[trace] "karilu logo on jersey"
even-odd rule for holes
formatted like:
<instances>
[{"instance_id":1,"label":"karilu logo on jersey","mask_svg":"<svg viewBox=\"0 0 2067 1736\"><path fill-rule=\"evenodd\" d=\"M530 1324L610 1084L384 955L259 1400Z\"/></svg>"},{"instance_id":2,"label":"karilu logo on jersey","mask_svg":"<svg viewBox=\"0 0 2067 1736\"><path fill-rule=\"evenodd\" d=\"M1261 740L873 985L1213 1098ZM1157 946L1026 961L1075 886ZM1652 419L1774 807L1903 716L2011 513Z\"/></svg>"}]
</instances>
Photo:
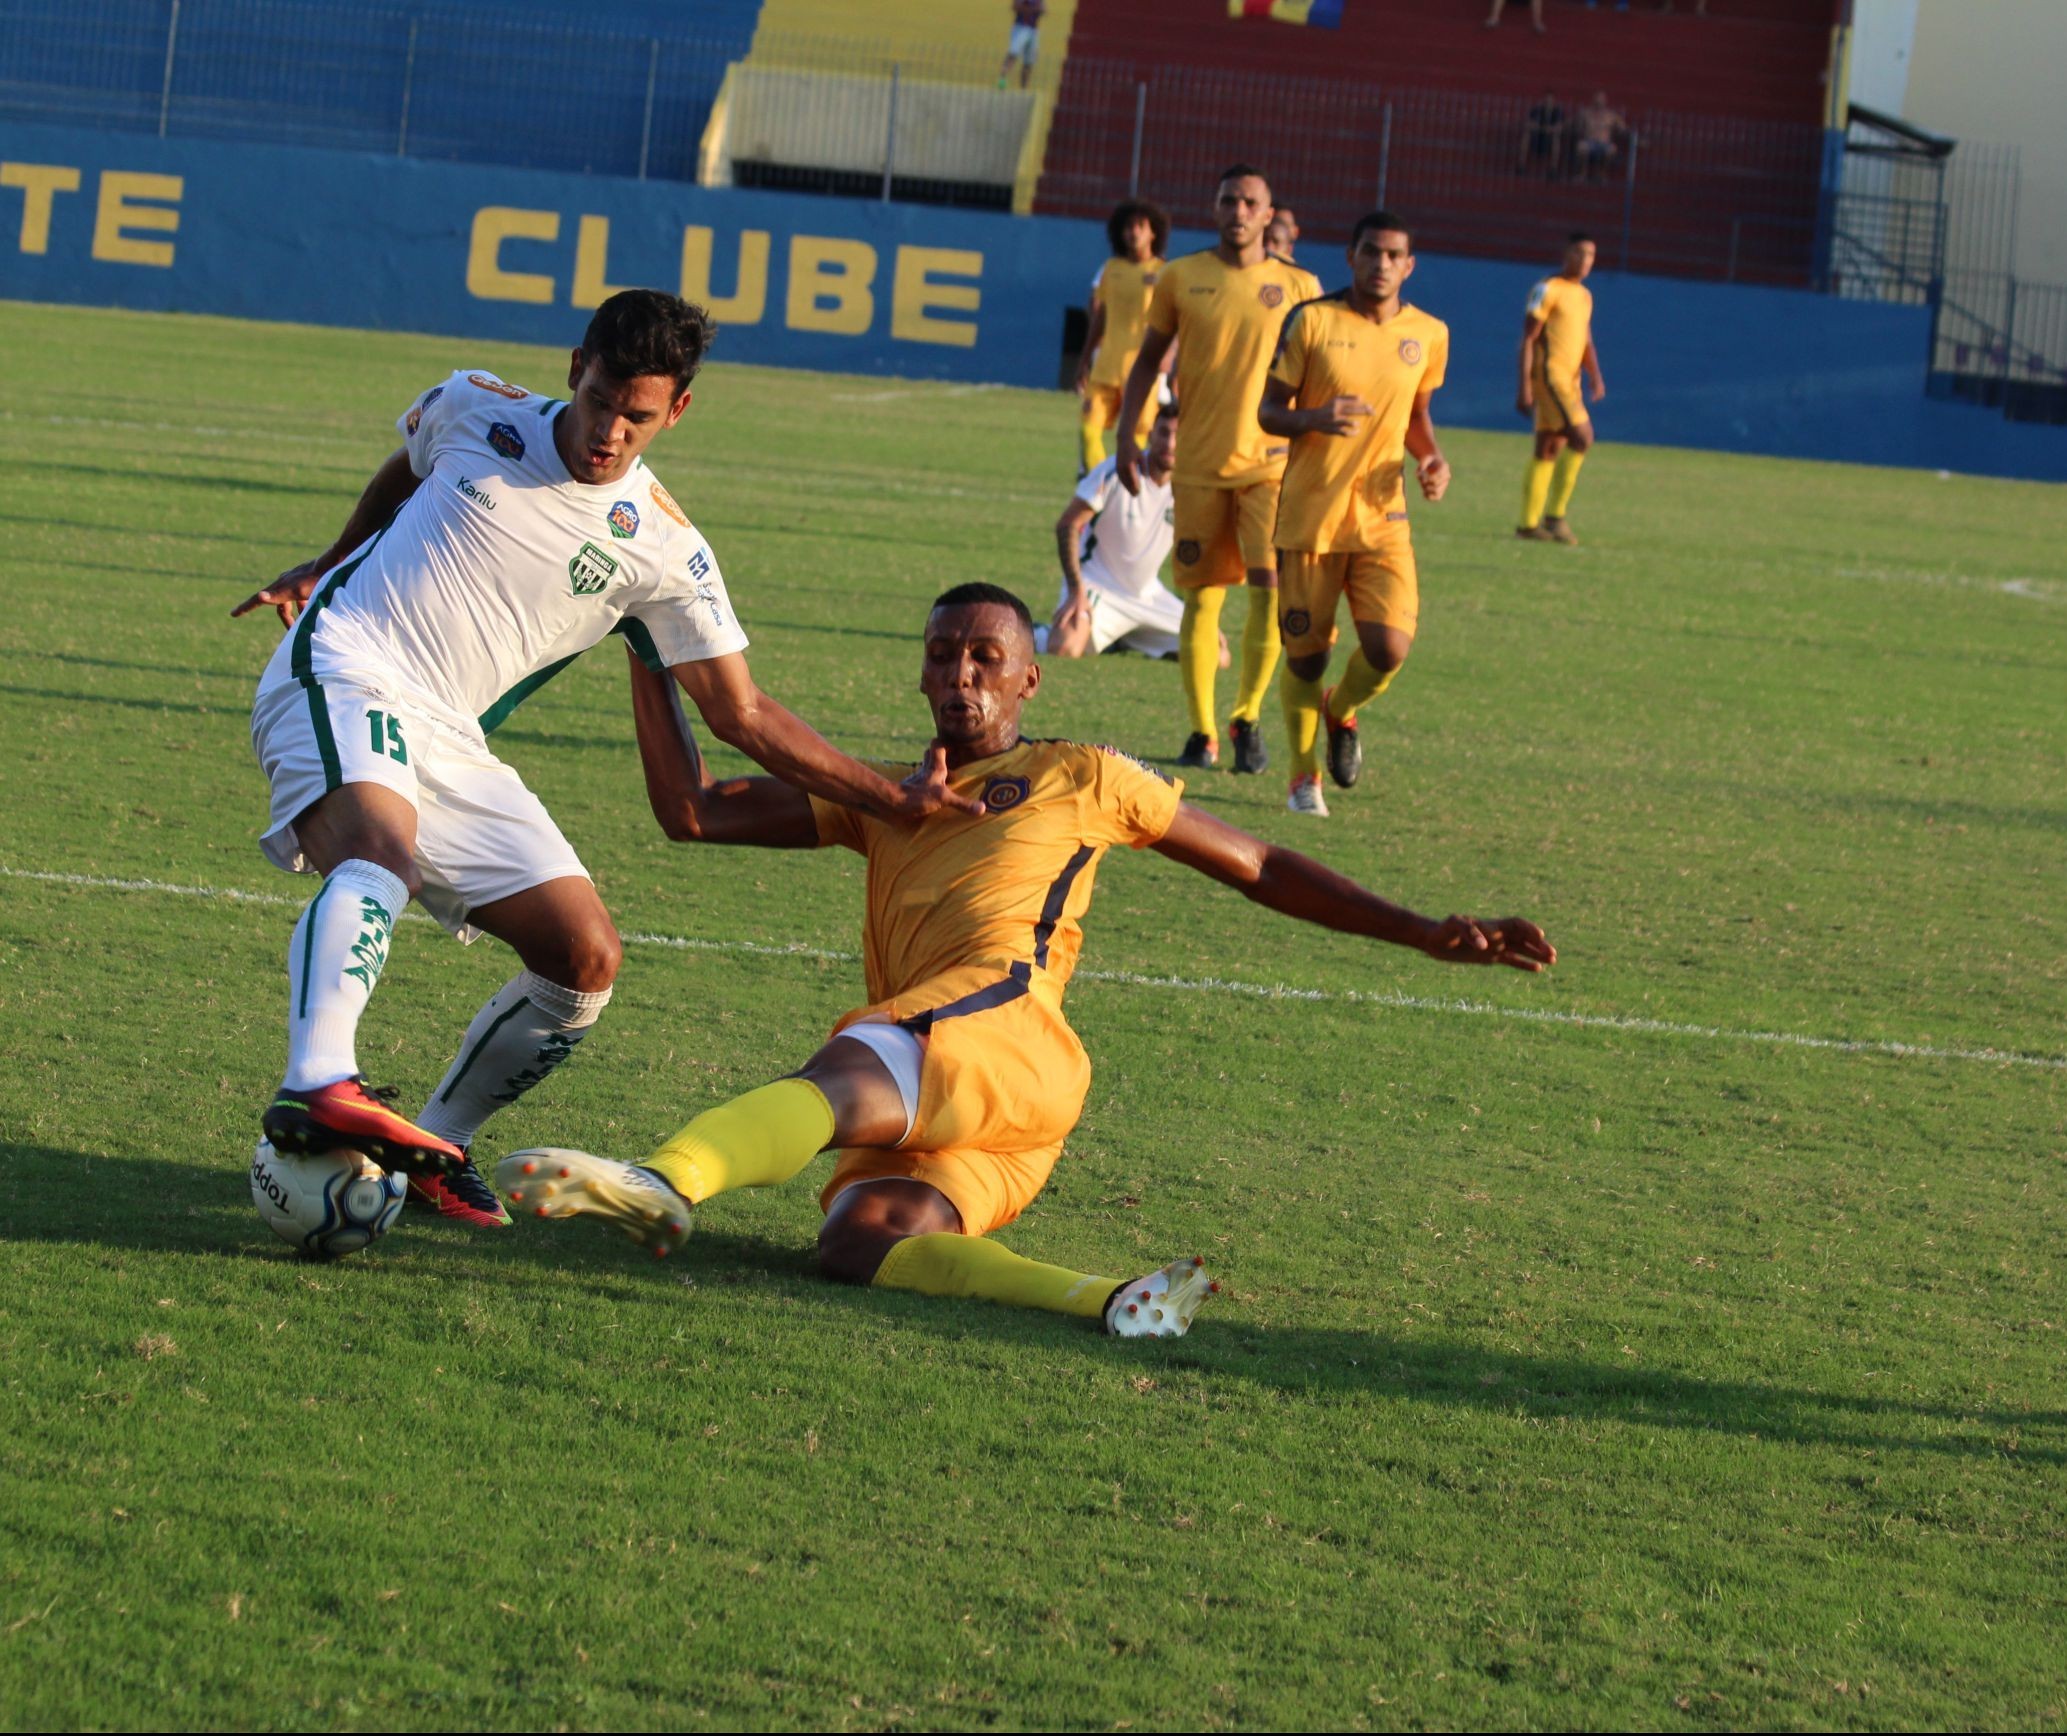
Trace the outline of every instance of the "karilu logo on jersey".
<instances>
[{"instance_id":1,"label":"karilu logo on jersey","mask_svg":"<svg viewBox=\"0 0 2067 1736\"><path fill-rule=\"evenodd\" d=\"M569 562L571 593L577 597L600 594L617 574L617 559L590 542L584 542L579 551Z\"/></svg>"}]
</instances>

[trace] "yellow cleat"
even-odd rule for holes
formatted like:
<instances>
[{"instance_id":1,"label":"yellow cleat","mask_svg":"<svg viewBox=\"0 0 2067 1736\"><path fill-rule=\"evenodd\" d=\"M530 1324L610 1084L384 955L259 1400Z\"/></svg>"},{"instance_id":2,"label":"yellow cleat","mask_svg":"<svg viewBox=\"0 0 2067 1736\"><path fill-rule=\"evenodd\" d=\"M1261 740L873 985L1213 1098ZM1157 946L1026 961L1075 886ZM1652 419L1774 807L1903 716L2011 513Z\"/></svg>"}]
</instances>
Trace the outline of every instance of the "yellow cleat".
<instances>
[{"instance_id":1,"label":"yellow cleat","mask_svg":"<svg viewBox=\"0 0 2067 1736\"><path fill-rule=\"evenodd\" d=\"M498 1164L495 1175L511 1199L535 1217L549 1220L591 1216L617 1228L631 1240L662 1258L681 1247L690 1233L692 1204L654 1171L565 1148L536 1148L511 1154Z\"/></svg>"},{"instance_id":2,"label":"yellow cleat","mask_svg":"<svg viewBox=\"0 0 2067 1736\"><path fill-rule=\"evenodd\" d=\"M1185 1335L1199 1306L1221 1288L1205 1271L1202 1258L1179 1260L1120 1289L1106 1308L1105 1327L1110 1335L1124 1337L1175 1337Z\"/></svg>"}]
</instances>

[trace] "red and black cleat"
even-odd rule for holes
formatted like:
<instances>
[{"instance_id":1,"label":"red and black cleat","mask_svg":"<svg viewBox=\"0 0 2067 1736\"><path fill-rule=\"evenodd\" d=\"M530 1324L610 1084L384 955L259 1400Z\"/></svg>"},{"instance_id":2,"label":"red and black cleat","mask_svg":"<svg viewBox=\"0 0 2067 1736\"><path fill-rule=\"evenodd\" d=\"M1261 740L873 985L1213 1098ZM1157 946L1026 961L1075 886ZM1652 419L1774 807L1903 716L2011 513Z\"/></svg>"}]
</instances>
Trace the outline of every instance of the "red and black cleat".
<instances>
[{"instance_id":1,"label":"red and black cleat","mask_svg":"<svg viewBox=\"0 0 2067 1736\"><path fill-rule=\"evenodd\" d=\"M481 1227L504 1227L514 1222L501 1200L469 1157L458 1170L444 1176L409 1176L408 1199L410 1206L434 1211L441 1217Z\"/></svg>"},{"instance_id":2,"label":"red and black cleat","mask_svg":"<svg viewBox=\"0 0 2067 1736\"><path fill-rule=\"evenodd\" d=\"M320 1153L341 1145L358 1149L382 1167L419 1176L448 1176L468 1164L465 1151L413 1124L391 1107L396 1088L370 1088L361 1077L356 1076L311 1090L299 1091L283 1089L262 1115L262 1130L277 1152Z\"/></svg>"}]
</instances>

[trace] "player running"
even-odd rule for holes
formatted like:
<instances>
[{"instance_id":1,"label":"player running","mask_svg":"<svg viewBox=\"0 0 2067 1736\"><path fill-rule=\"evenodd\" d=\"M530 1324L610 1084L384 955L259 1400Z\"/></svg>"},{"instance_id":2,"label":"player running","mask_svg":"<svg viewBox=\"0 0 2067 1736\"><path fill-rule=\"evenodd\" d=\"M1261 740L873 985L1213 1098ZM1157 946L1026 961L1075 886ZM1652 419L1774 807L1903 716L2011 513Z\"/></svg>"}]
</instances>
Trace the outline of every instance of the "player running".
<instances>
[{"instance_id":1,"label":"player running","mask_svg":"<svg viewBox=\"0 0 2067 1736\"><path fill-rule=\"evenodd\" d=\"M1149 303L1161 269L1169 231L1169 216L1153 202L1129 199L1115 207L1106 224L1112 254L1092 282L1089 326L1075 381L1083 409L1080 424L1081 470L1088 473L1105 460L1104 431L1116 426L1125 384L1139 348ZM1136 443L1146 446L1156 405L1152 397L1144 406Z\"/></svg>"},{"instance_id":2,"label":"player running","mask_svg":"<svg viewBox=\"0 0 2067 1736\"><path fill-rule=\"evenodd\" d=\"M1160 273L1121 409L1117 475L1130 494L1138 489L1140 454L1131 433L1155 390L1158 371L1172 342L1179 344L1177 383L1182 413L1174 482L1175 581L1184 598L1179 658L1191 730L1179 763L1194 768L1214 767L1219 759L1215 698L1215 650L1226 587L1246 580L1251 589L1230 731L1236 773L1261 773L1269 762L1257 719L1281 650L1276 605L1276 559L1272 536L1287 448L1257 426L1255 409L1285 315L1295 305L1322 293L1312 274L1267 255L1264 238L1273 210L1266 177L1246 164L1233 165L1220 177L1215 204L1218 246L1169 263Z\"/></svg>"},{"instance_id":3,"label":"player running","mask_svg":"<svg viewBox=\"0 0 2067 1736\"><path fill-rule=\"evenodd\" d=\"M1131 495L1116 484L1116 460L1106 459L1082 479L1054 529L1064 583L1051 624L1035 627L1036 651L1053 658L1076 658L1118 647L1156 658L1176 657L1183 604L1157 577L1173 543L1171 479L1176 441L1177 409L1161 408L1149 439L1139 493ZM1224 639L1218 653L1223 667L1228 659Z\"/></svg>"},{"instance_id":4,"label":"player running","mask_svg":"<svg viewBox=\"0 0 2067 1736\"><path fill-rule=\"evenodd\" d=\"M1418 620L1418 584L1403 486L1406 454L1416 458L1420 490L1431 503L1443 498L1451 472L1437 445L1428 402L1446 376L1448 326L1399 298L1415 264L1410 232L1399 218L1382 210L1358 219L1348 248L1351 287L1293 310L1257 412L1262 428L1293 441L1277 518L1281 618L1287 665L1281 692L1292 758L1289 810L1326 818L1315 743L1324 719L1329 773L1343 789L1356 783L1363 765L1356 711L1385 690L1409 654ZM1346 591L1358 642L1339 684L1327 694L1320 687L1337 634L1338 602Z\"/></svg>"},{"instance_id":5,"label":"player running","mask_svg":"<svg viewBox=\"0 0 2067 1736\"><path fill-rule=\"evenodd\" d=\"M672 690L634 663L634 706L651 805L672 838L802 849L840 844L868 858L863 950L869 1003L844 1016L831 1038L796 1072L701 1114L638 1166L556 1148L511 1154L496 1172L517 1206L544 1219L597 1215L663 1256L685 1240L693 1207L728 1189L786 1182L826 1148L839 1154L821 1196L820 1267L833 1278L934 1295L978 1297L1097 1320L1118 1336L1182 1334L1211 1283L1189 1259L1128 1282L1034 1262L984 1238L1015 1219L1040 1191L1078 1118L1090 1083L1090 1062L1061 1010L1101 856L1114 844L1154 849L1271 909L1341 932L1412 947L1440 960L1541 970L1556 953L1533 923L1426 918L1386 901L1306 857L1262 842L1178 799L1180 790L1113 749L1023 737L1020 716L1041 685L1026 606L996 586L965 583L939 597L925 624L921 681L937 734L920 775L980 799L984 813L901 830L767 779L709 780Z\"/></svg>"},{"instance_id":6,"label":"player running","mask_svg":"<svg viewBox=\"0 0 2067 1736\"><path fill-rule=\"evenodd\" d=\"M1532 459L1525 473L1518 538L1577 545L1566 516L1580 468L1596 437L1581 391L1582 368L1595 403L1605 395L1605 386L1591 333L1592 295L1584 286L1596 259L1596 240L1580 231L1569 237L1560 272L1535 284L1527 299L1520 354L1519 412L1533 415L1535 431Z\"/></svg>"},{"instance_id":7,"label":"player running","mask_svg":"<svg viewBox=\"0 0 2067 1736\"><path fill-rule=\"evenodd\" d=\"M234 616L270 604L290 628L260 680L251 719L254 747L271 786L271 816L260 846L278 867L325 877L296 924L288 950L288 1057L283 1086L260 1120L276 1150L302 1152L348 1144L409 1175L421 1201L471 1224L506 1224L508 1217L466 1153L484 1119L543 1080L585 1036L608 1000L621 955L619 937L583 866L540 802L485 741L515 705L583 651L615 632L654 669L671 671L716 736L818 796L888 815L921 815L954 801L940 780L899 785L835 750L755 686L743 654L746 644L710 547L642 460L650 441L681 418L713 328L705 311L659 291L632 290L603 302L571 357L568 400L539 396L485 372L460 371L421 395L397 424L405 443L379 467L334 545L236 607ZM523 967L475 1016L448 1071L414 1123L360 1077L354 1032L387 960L395 921L411 896L463 942L487 932L513 948Z\"/></svg>"}]
</instances>

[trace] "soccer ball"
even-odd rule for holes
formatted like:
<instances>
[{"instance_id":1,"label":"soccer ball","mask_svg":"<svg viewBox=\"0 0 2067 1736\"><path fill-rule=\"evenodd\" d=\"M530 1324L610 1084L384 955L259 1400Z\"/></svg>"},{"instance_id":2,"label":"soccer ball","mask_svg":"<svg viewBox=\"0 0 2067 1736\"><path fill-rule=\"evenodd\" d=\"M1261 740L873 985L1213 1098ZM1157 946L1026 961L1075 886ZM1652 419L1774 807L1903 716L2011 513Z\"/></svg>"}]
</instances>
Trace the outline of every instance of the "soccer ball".
<instances>
[{"instance_id":1,"label":"soccer ball","mask_svg":"<svg viewBox=\"0 0 2067 1736\"><path fill-rule=\"evenodd\" d=\"M405 1177L385 1172L359 1151L345 1146L313 1155L280 1154L263 1139L257 1145L250 1169L251 1195L261 1217L275 1233L310 1259L334 1260L358 1251L389 1230L402 1210L406 1194Z\"/></svg>"}]
</instances>

